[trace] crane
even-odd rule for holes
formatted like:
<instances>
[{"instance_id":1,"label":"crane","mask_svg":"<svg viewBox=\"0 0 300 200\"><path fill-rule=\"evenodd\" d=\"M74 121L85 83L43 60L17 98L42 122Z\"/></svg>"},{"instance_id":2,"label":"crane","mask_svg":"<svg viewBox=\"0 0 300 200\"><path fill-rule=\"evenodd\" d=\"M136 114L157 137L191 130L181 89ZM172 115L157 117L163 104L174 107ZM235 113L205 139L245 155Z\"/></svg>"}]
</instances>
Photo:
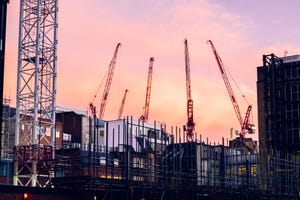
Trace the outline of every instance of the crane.
<instances>
[{"instance_id":1,"label":"crane","mask_svg":"<svg viewBox=\"0 0 300 200\"><path fill-rule=\"evenodd\" d=\"M121 44L122 43L118 43L115 49L113 57L110 63L108 72L105 87L103 93L102 99L101 101L99 115L99 119L103 119L103 117L105 110L106 105L109 92L111 84L114 71L115 66L118 53L118 50Z\"/></svg>"},{"instance_id":2,"label":"crane","mask_svg":"<svg viewBox=\"0 0 300 200\"><path fill-rule=\"evenodd\" d=\"M126 97L129 90L127 88L124 93L124 94L121 104L118 115L118 119L120 119L122 116L123 110L125 103Z\"/></svg>"},{"instance_id":3,"label":"crane","mask_svg":"<svg viewBox=\"0 0 300 200\"><path fill-rule=\"evenodd\" d=\"M96 116L96 107L91 103L90 102L89 106L91 113L92 116L95 120Z\"/></svg>"},{"instance_id":4,"label":"crane","mask_svg":"<svg viewBox=\"0 0 300 200\"><path fill-rule=\"evenodd\" d=\"M147 82L146 97L144 109L144 114L139 118L145 122L148 122L148 118L150 102L151 87L152 81L153 67L154 57L150 57L149 63L148 76Z\"/></svg>"},{"instance_id":5,"label":"crane","mask_svg":"<svg viewBox=\"0 0 300 200\"><path fill-rule=\"evenodd\" d=\"M195 124L193 118L193 102L191 94L191 88L190 69L190 61L188 47L187 39L184 40L185 52L185 62L186 80L186 85L187 103L187 125L186 123L187 139L189 141L193 141L194 136L194 132Z\"/></svg>"},{"instance_id":6,"label":"crane","mask_svg":"<svg viewBox=\"0 0 300 200\"><path fill-rule=\"evenodd\" d=\"M237 117L241 127L241 130L239 134L241 138L245 138L245 136L247 133L252 134L255 132L255 127L254 125L249 123L250 114L252 109L252 105L249 105L246 112L244 119L243 119L241 114L240 111L238 103L237 103L235 95L233 91L225 70L223 63L212 41L208 39L207 43L210 44L220 71L222 76L229 95L231 101L235 111Z\"/></svg>"}]
</instances>

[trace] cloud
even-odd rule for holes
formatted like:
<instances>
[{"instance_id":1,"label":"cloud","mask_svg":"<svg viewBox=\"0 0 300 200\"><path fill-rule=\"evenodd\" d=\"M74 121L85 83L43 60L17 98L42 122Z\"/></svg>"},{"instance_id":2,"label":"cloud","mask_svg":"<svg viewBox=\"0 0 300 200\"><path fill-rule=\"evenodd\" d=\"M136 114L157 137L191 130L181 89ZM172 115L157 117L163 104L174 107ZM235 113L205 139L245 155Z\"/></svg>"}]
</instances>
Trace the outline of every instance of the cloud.
<instances>
[{"instance_id":1,"label":"cloud","mask_svg":"<svg viewBox=\"0 0 300 200\"><path fill-rule=\"evenodd\" d=\"M124 110L125 115L131 115L137 118L142 114L145 98L149 58L151 56L155 57L149 118L166 123L170 126L181 126L186 123L186 101L183 39L188 38L191 63L192 96L194 101L194 113L197 132L202 132L216 139L226 135L228 129L234 126L238 126L235 114L219 72L209 45L205 44L207 39L212 39L217 47L224 62L230 66L230 70L242 89L255 100L255 89L257 58L256 46L247 36L247 25L237 16L217 5L205 0L183 1L161 1L151 4L151 8L137 1L123 1L122 6L109 1L93 1L86 3L75 1L60 1L59 8L58 69L57 101L58 105L65 105L86 109L97 88L103 80L117 43L122 42L119 52L105 114L105 119L114 119L117 114L125 88L129 91ZM16 63L16 51L12 51L8 57L8 63ZM8 80L14 80L15 76L11 72L7 75L14 78L6 78L6 91L13 86ZM94 103L99 107L103 89L104 83ZM16 44L16 40L9 40L8 47L13 48ZM13 24L8 25L10 29L17 27L16 21L12 20ZM139 5L137 11L130 3ZM11 17L16 18L17 13L13 13Z\"/></svg>"}]
</instances>

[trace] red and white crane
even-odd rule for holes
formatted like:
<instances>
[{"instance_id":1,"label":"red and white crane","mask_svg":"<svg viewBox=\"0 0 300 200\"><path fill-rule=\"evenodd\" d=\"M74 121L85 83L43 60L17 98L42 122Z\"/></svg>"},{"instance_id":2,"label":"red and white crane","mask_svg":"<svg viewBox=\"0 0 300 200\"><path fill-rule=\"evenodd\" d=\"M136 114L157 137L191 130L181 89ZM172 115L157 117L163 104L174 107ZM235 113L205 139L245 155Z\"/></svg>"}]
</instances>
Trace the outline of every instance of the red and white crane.
<instances>
[{"instance_id":1,"label":"red and white crane","mask_svg":"<svg viewBox=\"0 0 300 200\"><path fill-rule=\"evenodd\" d=\"M123 111L123 110L125 103L126 97L129 90L127 88L124 93L124 94L121 104L120 109L119 107L118 119L121 119Z\"/></svg>"},{"instance_id":2,"label":"red and white crane","mask_svg":"<svg viewBox=\"0 0 300 200\"><path fill-rule=\"evenodd\" d=\"M99 115L99 119L103 119L103 117L105 110L106 105L109 92L112 81L112 77L113 77L114 70L116 63L117 56L118 54L118 50L121 44L122 43L118 43L115 49L112 60L111 60L108 71L107 76L105 87L103 93L102 99L101 101ZM96 117L96 109L94 105L93 106L93 101L92 101L89 105L90 110L93 117ZM95 95L93 100L96 99L94 98L98 95Z\"/></svg>"},{"instance_id":3,"label":"red and white crane","mask_svg":"<svg viewBox=\"0 0 300 200\"><path fill-rule=\"evenodd\" d=\"M151 88L152 82L153 67L154 57L150 57L149 64L148 75L147 82L146 97L144 109L144 114L139 118L145 122L148 122L149 109L150 103Z\"/></svg>"},{"instance_id":4,"label":"red and white crane","mask_svg":"<svg viewBox=\"0 0 300 200\"><path fill-rule=\"evenodd\" d=\"M240 112L239 106L236 100L236 98L233 91L226 73L226 71L221 58L218 53L212 41L208 39L207 43L210 44L220 71L222 76L229 95L231 101L235 111L237 117L241 127L241 130L239 134L241 138L245 138L245 136L247 133L252 134L255 132L255 127L254 125L249 123L250 114L252 109L252 106L250 105L248 106L244 120Z\"/></svg>"},{"instance_id":5,"label":"red and white crane","mask_svg":"<svg viewBox=\"0 0 300 200\"><path fill-rule=\"evenodd\" d=\"M191 88L190 69L190 61L188 47L187 39L184 40L185 54L185 62L186 80L186 85L187 103L187 122L186 127L187 141L193 141L194 137L194 132L195 124L193 118L193 102L191 94Z\"/></svg>"}]
</instances>

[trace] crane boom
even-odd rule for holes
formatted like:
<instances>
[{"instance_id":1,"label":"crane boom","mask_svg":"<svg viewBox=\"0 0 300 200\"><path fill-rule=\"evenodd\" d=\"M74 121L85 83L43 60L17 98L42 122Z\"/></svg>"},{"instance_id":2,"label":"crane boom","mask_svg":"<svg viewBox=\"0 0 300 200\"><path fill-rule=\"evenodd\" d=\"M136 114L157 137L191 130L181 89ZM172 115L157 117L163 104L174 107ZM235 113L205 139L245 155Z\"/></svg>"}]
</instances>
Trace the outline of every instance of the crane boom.
<instances>
[{"instance_id":1,"label":"crane boom","mask_svg":"<svg viewBox=\"0 0 300 200\"><path fill-rule=\"evenodd\" d=\"M128 89L126 89L124 93L124 94L121 104L118 115L118 119L120 119L122 116L123 110L125 103L126 98L128 91Z\"/></svg>"},{"instance_id":2,"label":"crane boom","mask_svg":"<svg viewBox=\"0 0 300 200\"><path fill-rule=\"evenodd\" d=\"M106 105L109 92L111 84L114 71L115 66L118 53L118 50L121 44L122 43L118 43L114 52L114 54L109 66L109 70L108 73L104 90L100 106L99 117L101 119L103 119L104 114Z\"/></svg>"},{"instance_id":3,"label":"crane boom","mask_svg":"<svg viewBox=\"0 0 300 200\"><path fill-rule=\"evenodd\" d=\"M154 57L150 57L149 63L148 74L147 82L146 97L144 109L144 114L142 115L140 119L141 119L145 122L148 122L149 109L150 105L150 101L151 89L152 81L153 67Z\"/></svg>"},{"instance_id":4,"label":"crane boom","mask_svg":"<svg viewBox=\"0 0 300 200\"><path fill-rule=\"evenodd\" d=\"M246 114L244 120L243 119L240 112L239 106L236 100L236 98L233 91L225 70L222 60L217 51L212 41L208 39L207 43L210 44L220 71L224 81L226 87L233 106L237 117L241 127L240 137L243 138L244 138L246 133L249 132L249 133L253 133L254 125L250 125L249 122L250 112L251 114L252 106L250 105L248 106Z\"/></svg>"},{"instance_id":5,"label":"crane boom","mask_svg":"<svg viewBox=\"0 0 300 200\"><path fill-rule=\"evenodd\" d=\"M191 88L190 69L190 61L188 47L187 39L184 40L185 52L185 62L186 80L186 85L187 103L187 119L188 117L187 126L187 139L188 141L192 141L194 136L194 130L195 124L193 120L193 102L191 94Z\"/></svg>"},{"instance_id":6,"label":"crane boom","mask_svg":"<svg viewBox=\"0 0 300 200\"><path fill-rule=\"evenodd\" d=\"M242 127L243 123L243 121L238 104L237 103L236 98L233 91L228 78L224 67L223 64L222 60L213 44L211 40L206 41L210 44L216 60L218 65L226 87L230 98L234 108L236 114L241 127Z\"/></svg>"}]
</instances>

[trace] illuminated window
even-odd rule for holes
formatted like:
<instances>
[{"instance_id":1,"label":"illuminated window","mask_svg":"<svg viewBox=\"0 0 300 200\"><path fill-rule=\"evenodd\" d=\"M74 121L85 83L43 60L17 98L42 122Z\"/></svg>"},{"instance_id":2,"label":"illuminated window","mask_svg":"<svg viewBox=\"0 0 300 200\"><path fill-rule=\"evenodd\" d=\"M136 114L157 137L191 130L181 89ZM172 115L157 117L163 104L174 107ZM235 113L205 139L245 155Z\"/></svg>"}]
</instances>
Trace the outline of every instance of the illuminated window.
<instances>
[{"instance_id":1,"label":"illuminated window","mask_svg":"<svg viewBox=\"0 0 300 200\"><path fill-rule=\"evenodd\" d=\"M233 176L234 172L234 167L228 167L226 171L226 175L229 179L230 178Z\"/></svg>"},{"instance_id":2,"label":"illuminated window","mask_svg":"<svg viewBox=\"0 0 300 200\"><path fill-rule=\"evenodd\" d=\"M257 174L257 165L251 165L251 176L256 176Z\"/></svg>"},{"instance_id":3,"label":"illuminated window","mask_svg":"<svg viewBox=\"0 0 300 200\"><path fill-rule=\"evenodd\" d=\"M46 126L45 131L46 136L50 136L49 137L51 136L51 132L49 127L48 129Z\"/></svg>"},{"instance_id":4,"label":"illuminated window","mask_svg":"<svg viewBox=\"0 0 300 200\"><path fill-rule=\"evenodd\" d=\"M244 166L239 166L238 169L238 174L239 176L244 175L246 175L246 167Z\"/></svg>"},{"instance_id":5,"label":"illuminated window","mask_svg":"<svg viewBox=\"0 0 300 200\"><path fill-rule=\"evenodd\" d=\"M138 168L144 168L144 160L140 158L133 158L133 167Z\"/></svg>"},{"instance_id":6,"label":"illuminated window","mask_svg":"<svg viewBox=\"0 0 300 200\"><path fill-rule=\"evenodd\" d=\"M60 129L56 129L56 138L59 138L60 136Z\"/></svg>"},{"instance_id":7,"label":"illuminated window","mask_svg":"<svg viewBox=\"0 0 300 200\"><path fill-rule=\"evenodd\" d=\"M144 179L144 177L140 176L133 176L133 180L136 181L143 181Z\"/></svg>"},{"instance_id":8,"label":"illuminated window","mask_svg":"<svg viewBox=\"0 0 300 200\"><path fill-rule=\"evenodd\" d=\"M104 136L104 131L102 129L100 132L100 136Z\"/></svg>"}]
</instances>

